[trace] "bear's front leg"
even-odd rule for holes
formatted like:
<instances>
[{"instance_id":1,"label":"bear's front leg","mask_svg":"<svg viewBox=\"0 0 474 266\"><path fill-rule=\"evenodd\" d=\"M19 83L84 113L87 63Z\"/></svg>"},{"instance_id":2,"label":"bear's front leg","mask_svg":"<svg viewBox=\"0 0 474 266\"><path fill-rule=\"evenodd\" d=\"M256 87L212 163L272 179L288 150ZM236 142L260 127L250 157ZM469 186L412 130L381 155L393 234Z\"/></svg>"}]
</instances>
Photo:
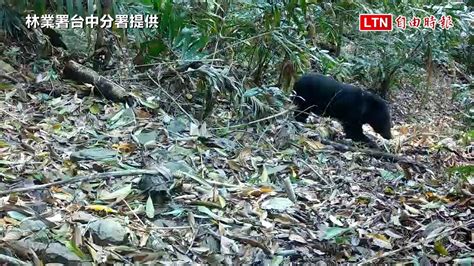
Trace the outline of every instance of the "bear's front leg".
<instances>
[{"instance_id":1,"label":"bear's front leg","mask_svg":"<svg viewBox=\"0 0 474 266\"><path fill-rule=\"evenodd\" d=\"M369 147L376 148L377 148L377 145L363 133L363 131L362 124L356 123L350 123L344 122L346 123L342 123L346 137L351 139L354 141L367 143Z\"/></svg>"},{"instance_id":2,"label":"bear's front leg","mask_svg":"<svg viewBox=\"0 0 474 266\"><path fill-rule=\"evenodd\" d=\"M362 124L356 123L343 122L342 124L343 126L346 137L347 138L349 138L355 141L364 142L370 141L369 140L363 133Z\"/></svg>"}]
</instances>

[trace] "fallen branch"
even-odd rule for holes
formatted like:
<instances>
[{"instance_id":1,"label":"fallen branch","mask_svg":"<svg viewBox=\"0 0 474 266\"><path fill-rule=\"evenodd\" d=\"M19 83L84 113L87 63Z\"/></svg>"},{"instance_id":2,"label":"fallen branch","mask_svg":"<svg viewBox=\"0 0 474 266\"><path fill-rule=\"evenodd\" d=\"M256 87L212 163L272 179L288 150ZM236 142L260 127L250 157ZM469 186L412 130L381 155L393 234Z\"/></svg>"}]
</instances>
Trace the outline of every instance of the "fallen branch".
<instances>
[{"instance_id":1,"label":"fallen branch","mask_svg":"<svg viewBox=\"0 0 474 266\"><path fill-rule=\"evenodd\" d=\"M162 173L158 170L135 169L133 170L126 170L109 172L101 173L85 176L77 176L70 179L58 181L40 185L36 185L28 187L9 190L4 191L0 191L0 195L6 195L11 193L15 193L31 191L44 189L54 186L66 184L70 183L74 183L93 180L97 180L104 179L110 177L130 176L135 175L154 175Z\"/></svg>"},{"instance_id":2,"label":"fallen branch","mask_svg":"<svg viewBox=\"0 0 474 266\"><path fill-rule=\"evenodd\" d=\"M352 152L360 152L372 157L380 159L380 158L389 160L393 162L411 165L416 166L422 169L427 169L424 165L418 162L413 161L404 157L389 153L381 151L370 149L360 149L350 146L345 145L341 143L332 141L325 139L318 139L323 144L332 146L336 150L343 152L351 151Z\"/></svg>"},{"instance_id":3,"label":"fallen branch","mask_svg":"<svg viewBox=\"0 0 474 266\"><path fill-rule=\"evenodd\" d=\"M117 102L128 102L130 105L131 98L128 94L126 90L118 84L100 75L95 71L72 60L71 60L66 63L63 72L64 77L81 83L88 83L94 85L103 97L112 101Z\"/></svg>"},{"instance_id":4,"label":"fallen branch","mask_svg":"<svg viewBox=\"0 0 474 266\"><path fill-rule=\"evenodd\" d=\"M273 252L263 243L253 239L236 236L231 235L227 235L229 238L242 243L247 244L251 246L260 248L266 255L271 256L273 255Z\"/></svg>"},{"instance_id":5,"label":"fallen branch","mask_svg":"<svg viewBox=\"0 0 474 266\"><path fill-rule=\"evenodd\" d=\"M14 83L15 84L19 83L19 81L13 77L9 76L8 74L4 74L0 73L0 78L2 78L10 81Z\"/></svg>"},{"instance_id":6,"label":"fallen branch","mask_svg":"<svg viewBox=\"0 0 474 266\"><path fill-rule=\"evenodd\" d=\"M260 248L266 255L270 256L272 255L272 251L263 243L249 238L245 238L227 234L227 235L223 236L226 237L244 244L247 244L254 247ZM221 239L222 236L217 233L216 233L210 229L208 229L208 232L218 239Z\"/></svg>"},{"instance_id":7,"label":"fallen branch","mask_svg":"<svg viewBox=\"0 0 474 266\"><path fill-rule=\"evenodd\" d=\"M27 263L13 257L8 256L3 254L0 254L0 262L5 262L9 265L32 265L31 263Z\"/></svg>"}]
</instances>

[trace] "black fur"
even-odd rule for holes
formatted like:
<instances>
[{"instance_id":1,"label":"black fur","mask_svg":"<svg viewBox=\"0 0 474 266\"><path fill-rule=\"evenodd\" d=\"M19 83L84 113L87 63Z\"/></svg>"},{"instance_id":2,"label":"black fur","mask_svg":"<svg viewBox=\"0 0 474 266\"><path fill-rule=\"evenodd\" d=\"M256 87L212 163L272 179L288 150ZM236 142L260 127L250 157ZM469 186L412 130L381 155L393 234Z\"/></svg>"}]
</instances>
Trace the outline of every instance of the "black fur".
<instances>
[{"instance_id":1,"label":"black fur","mask_svg":"<svg viewBox=\"0 0 474 266\"><path fill-rule=\"evenodd\" d=\"M298 121L305 122L309 112L312 112L318 115L332 117L338 119L343 125L346 136L356 141L371 143L370 139L363 134L362 124L368 124L379 134L386 139L391 139L391 121L389 109L385 101L378 96L351 85L342 83L320 74L311 73L303 76L295 83L294 90L296 94L292 102L299 108L294 118Z\"/></svg>"},{"instance_id":2,"label":"black fur","mask_svg":"<svg viewBox=\"0 0 474 266\"><path fill-rule=\"evenodd\" d=\"M66 50L67 50L67 46L66 45L62 40L62 35L52 29L48 28L44 28L43 30L42 28L43 33L48 36L53 47L61 47Z\"/></svg>"}]
</instances>

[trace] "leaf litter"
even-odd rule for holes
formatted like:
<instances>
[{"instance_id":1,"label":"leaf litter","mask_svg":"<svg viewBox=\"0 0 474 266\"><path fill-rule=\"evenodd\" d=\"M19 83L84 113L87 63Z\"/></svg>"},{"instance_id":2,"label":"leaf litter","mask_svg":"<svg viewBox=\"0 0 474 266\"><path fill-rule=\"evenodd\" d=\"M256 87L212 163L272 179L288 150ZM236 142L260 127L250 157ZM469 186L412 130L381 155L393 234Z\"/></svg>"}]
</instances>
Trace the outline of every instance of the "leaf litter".
<instances>
[{"instance_id":1,"label":"leaf litter","mask_svg":"<svg viewBox=\"0 0 474 266\"><path fill-rule=\"evenodd\" d=\"M424 170L375 158L360 152L340 151L312 138L316 130L310 126L298 132L291 124L291 118L277 118L263 127L256 125L220 131L210 128L210 124L226 124L226 114L230 114L229 106L219 105L207 123L192 121L171 103L164 102L128 107L92 96L79 96L70 84L54 81L38 85L60 87L67 93L54 97L37 92L28 92L29 84L4 89L0 95L0 169L2 197L0 205L4 247L10 254L24 259L67 264L80 261L104 262L240 264L260 263L287 264L291 262L332 263L348 262L361 264L406 262L421 263L428 259L437 263L472 264L473 192L471 176L466 183L456 176L446 174L445 168L460 164L473 157L460 144L445 136L453 136L454 121L448 103L436 103L430 111L411 110L413 98L400 92L397 98L409 97L410 101L396 100L395 115L403 110L404 115L396 115L395 140L385 144L394 152L407 155L426 166ZM155 99L157 93L153 83L120 84L143 87L141 99ZM422 115L427 123L402 121L407 114ZM58 181L64 182L37 190L28 188ZM67 182L79 176L81 182ZM19 187L27 190L15 193Z\"/></svg>"}]
</instances>

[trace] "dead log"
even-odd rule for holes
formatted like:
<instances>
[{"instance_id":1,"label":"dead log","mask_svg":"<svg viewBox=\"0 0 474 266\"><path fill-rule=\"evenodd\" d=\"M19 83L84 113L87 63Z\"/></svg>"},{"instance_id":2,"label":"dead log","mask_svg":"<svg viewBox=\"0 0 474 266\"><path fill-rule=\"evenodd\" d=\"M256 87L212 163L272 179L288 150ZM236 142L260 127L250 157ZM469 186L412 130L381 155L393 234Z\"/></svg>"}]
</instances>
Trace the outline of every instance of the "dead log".
<instances>
[{"instance_id":1,"label":"dead log","mask_svg":"<svg viewBox=\"0 0 474 266\"><path fill-rule=\"evenodd\" d=\"M125 89L118 84L100 75L95 71L72 60L69 60L66 64L63 70L63 75L65 78L73 80L80 83L88 83L94 85L102 96L105 98L115 102L126 102L130 104L132 99Z\"/></svg>"}]
</instances>

